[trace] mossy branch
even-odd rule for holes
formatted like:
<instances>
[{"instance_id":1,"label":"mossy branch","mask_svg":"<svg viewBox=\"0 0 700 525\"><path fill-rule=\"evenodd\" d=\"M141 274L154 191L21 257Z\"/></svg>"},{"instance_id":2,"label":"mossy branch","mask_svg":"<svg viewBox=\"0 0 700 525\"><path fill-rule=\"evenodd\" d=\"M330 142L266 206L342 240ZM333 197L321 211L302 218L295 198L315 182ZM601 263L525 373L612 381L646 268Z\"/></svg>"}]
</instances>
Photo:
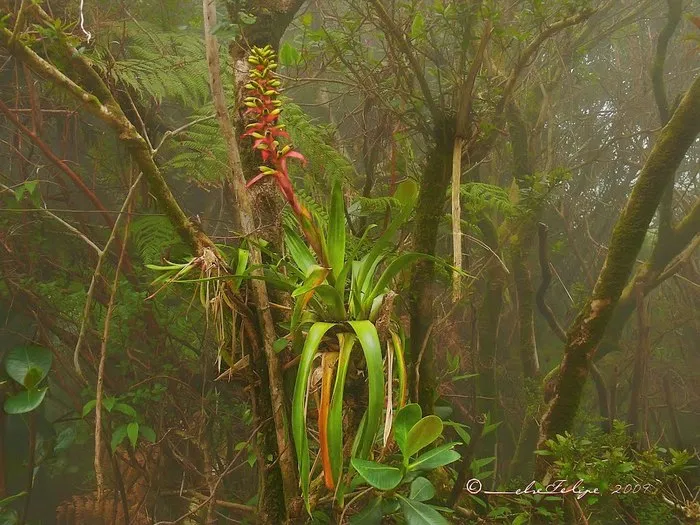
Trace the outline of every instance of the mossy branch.
<instances>
[{"instance_id":1,"label":"mossy branch","mask_svg":"<svg viewBox=\"0 0 700 525\"><path fill-rule=\"evenodd\" d=\"M118 133L119 139L125 144L133 159L145 176L151 192L157 199L163 211L172 223L182 238L196 254L200 254L205 247L213 247L213 243L208 237L198 230L181 209L153 158L153 153L145 140L121 110L104 83L90 66L87 59L66 43L69 52L82 66L84 75L88 75L87 70L91 71L90 80L97 88L102 96L108 97L109 105L104 104L96 95L83 88L48 61L44 59L18 39L14 39L12 33L5 28L0 28L0 43L16 58L26 64L36 73L66 91L82 104L82 108L106 124ZM45 22L44 16L39 17Z\"/></svg>"},{"instance_id":2,"label":"mossy branch","mask_svg":"<svg viewBox=\"0 0 700 525\"><path fill-rule=\"evenodd\" d=\"M542 422L540 440L540 448L544 446L545 441L570 429L579 406L590 363L627 281L652 219L660 202L661 196L700 131L700 77L697 77L686 94L668 124L664 127L643 168L614 229L607 256L591 296L568 332L565 353L553 398ZM541 476L548 467L543 456L539 456L537 472Z\"/></svg>"}]
</instances>

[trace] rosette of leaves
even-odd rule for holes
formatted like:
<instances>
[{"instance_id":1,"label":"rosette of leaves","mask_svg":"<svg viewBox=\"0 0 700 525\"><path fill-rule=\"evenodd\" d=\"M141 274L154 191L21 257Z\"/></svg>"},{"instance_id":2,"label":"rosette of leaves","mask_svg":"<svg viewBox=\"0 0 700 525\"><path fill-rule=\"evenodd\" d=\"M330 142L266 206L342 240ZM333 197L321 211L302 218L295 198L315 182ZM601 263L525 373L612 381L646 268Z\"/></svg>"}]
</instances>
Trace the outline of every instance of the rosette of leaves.
<instances>
[{"instance_id":1,"label":"rosette of leaves","mask_svg":"<svg viewBox=\"0 0 700 525\"><path fill-rule=\"evenodd\" d=\"M376 489L377 493L362 511L353 517L351 522L364 525L381 524L385 516L401 512L408 525L440 525L448 523L439 511L449 511L428 503L435 495L435 488L424 475L428 471L448 465L458 460L461 454L452 449L460 443L452 442L438 446L421 453L441 436L443 429L442 419L434 415L422 417L421 407L416 404L409 404L398 410L393 423L393 436L401 453L384 464L359 458L352 458L352 465L363 482Z\"/></svg>"},{"instance_id":2,"label":"rosette of leaves","mask_svg":"<svg viewBox=\"0 0 700 525\"><path fill-rule=\"evenodd\" d=\"M342 504L344 491L343 420L344 394L352 352L359 348L363 353L368 388L367 408L355 437L351 456L368 460L383 422L385 443L391 427L394 404L400 409L407 402L407 378L404 354L404 339L400 324L391 315L391 286L395 276L425 255L413 253L394 254L394 236L409 217L413 200L409 199L382 234L373 241L363 257L357 257L363 242L358 243L346 254L346 230L343 195L340 183L336 181L333 186L327 224L321 224L323 257L317 257L292 227L286 227L285 240L287 258L266 269L267 280L290 291L294 304L289 325L290 333L278 342L278 350L290 343L300 354L292 405L292 429L299 467L302 491L308 509L311 461L309 448L307 416L310 393L310 381L316 357L321 357L321 384L318 410L319 454L325 484L328 490L335 491L337 501ZM386 343L381 343L377 325L380 321L386 325ZM398 387L394 396L394 377ZM328 261L327 268L319 259Z\"/></svg>"},{"instance_id":3,"label":"rosette of leaves","mask_svg":"<svg viewBox=\"0 0 700 525\"><path fill-rule=\"evenodd\" d=\"M45 398L48 388L44 382L50 370L53 356L50 350L39 346L18 346L9 351L5 357L4 367L7 374L15 383L14 393L6 398L4 404L4 411L8 414L22 414L30 412L38 408Z\"/></svg>"}]
</instances>

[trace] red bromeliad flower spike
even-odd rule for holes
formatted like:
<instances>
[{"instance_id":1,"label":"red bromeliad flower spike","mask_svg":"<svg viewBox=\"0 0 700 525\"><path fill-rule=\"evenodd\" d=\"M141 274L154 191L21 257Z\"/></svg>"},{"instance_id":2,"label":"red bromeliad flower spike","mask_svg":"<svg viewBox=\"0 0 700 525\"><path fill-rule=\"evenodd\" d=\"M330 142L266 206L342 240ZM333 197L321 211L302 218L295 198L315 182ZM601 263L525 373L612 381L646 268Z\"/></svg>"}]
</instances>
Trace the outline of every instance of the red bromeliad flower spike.
<instances>
[{"instance_id":1,"label":"red bromeliad flower spike","mask_svg":"<svg viewBox=\"0 0 700 525\"><path fill-rule=\"evenodd\" d=\"M323 253L320 233L307 209L299 201L295 193L288 173L287 159L295 159L300 160L303 166L307 164L306 158L300 153L294 150L292 144L280 145L280 138L289 139L289 135L278 121L282 110L282 102L279 98L279 88L281 84L274 72L277 67L274 50L269 46L264 48L254 47L248 59L250 66L249 81L245 86L247 97L243 100L246 107L244 115L252 119L242 136L253 138L253 148L259 151L264 165L259 167L260 172L246 184L250 186L266 176L274 177L278 187L299 221L301 228L307 240L324 265L326 255Z\"/></svg>"}]
</instances>

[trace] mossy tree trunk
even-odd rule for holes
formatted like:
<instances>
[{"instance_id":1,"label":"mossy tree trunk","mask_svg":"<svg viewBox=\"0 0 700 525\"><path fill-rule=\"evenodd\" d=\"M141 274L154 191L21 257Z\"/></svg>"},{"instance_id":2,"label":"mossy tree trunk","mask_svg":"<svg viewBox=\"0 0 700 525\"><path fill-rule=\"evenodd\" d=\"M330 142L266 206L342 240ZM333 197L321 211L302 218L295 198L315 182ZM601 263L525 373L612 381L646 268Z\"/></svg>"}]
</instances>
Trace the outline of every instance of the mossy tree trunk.
<instances>
[{"instance_id":1,"label":"mossy tree trunk","mask_svg":"<svg viewBox=\"0 0 700 525\"><path fill-rule=\"evenodd\" d=\"M446 119L436 124L436 128L433 147L422 175L416 212L414 242L415 251L435 256L439 225L444 213L447 191L451 177L454 136L454 119ZM418 383L418 401L425 414L432 413L437 386L435 374L433 349L430 339L430 327L434 320L433 304L437 295L438 284L435 280L434 263L430 260L422 260L415 268L411 289L410 303L411 307L411 319L410 326L412 369L414 373L412 384ZM416 369L419 377L415 374Z\"/></svg>"},{"instance_id":2,"label":"mossy tree trunk","mask_svg":"<svg viewBox=\"0 0 700 525\"><path fill-rule=\"evenodd\" d=\"M624 289L650 224L666 187L672 180L687 151L700 131L700 76L693 83L667 125L662 130L642 169L625 207L614 228L607 256L591 296L568 331L564 357L551 401L541 424L540 449L544 446L546 440L571 429L581 398L592 358ZM544 456L537 456L537 475L543 475L547 464Z\"/></svg>"}]
</instances>

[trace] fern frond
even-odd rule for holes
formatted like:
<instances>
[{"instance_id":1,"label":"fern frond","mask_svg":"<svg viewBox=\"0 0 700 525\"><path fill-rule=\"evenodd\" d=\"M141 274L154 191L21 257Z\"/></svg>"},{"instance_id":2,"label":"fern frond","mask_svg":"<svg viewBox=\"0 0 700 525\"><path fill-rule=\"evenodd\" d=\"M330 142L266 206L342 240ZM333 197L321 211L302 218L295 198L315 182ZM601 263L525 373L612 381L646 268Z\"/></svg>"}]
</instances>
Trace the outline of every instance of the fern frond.
<instances>
[{"instance_id":1,"label":"fern frond","mask_svg":"<svg viewBox=\"0 0 700 525\"><path fill-rule=\"evenodd\" d=\"M511 201L507 191L503 188L499 186L477 182L470 182L460 186L460 194L462 202L466 211L476 214L486 211L492 213L500 213L507 216L512 215L515 211L515 206Z\"/></svg>"}]
</instances>

